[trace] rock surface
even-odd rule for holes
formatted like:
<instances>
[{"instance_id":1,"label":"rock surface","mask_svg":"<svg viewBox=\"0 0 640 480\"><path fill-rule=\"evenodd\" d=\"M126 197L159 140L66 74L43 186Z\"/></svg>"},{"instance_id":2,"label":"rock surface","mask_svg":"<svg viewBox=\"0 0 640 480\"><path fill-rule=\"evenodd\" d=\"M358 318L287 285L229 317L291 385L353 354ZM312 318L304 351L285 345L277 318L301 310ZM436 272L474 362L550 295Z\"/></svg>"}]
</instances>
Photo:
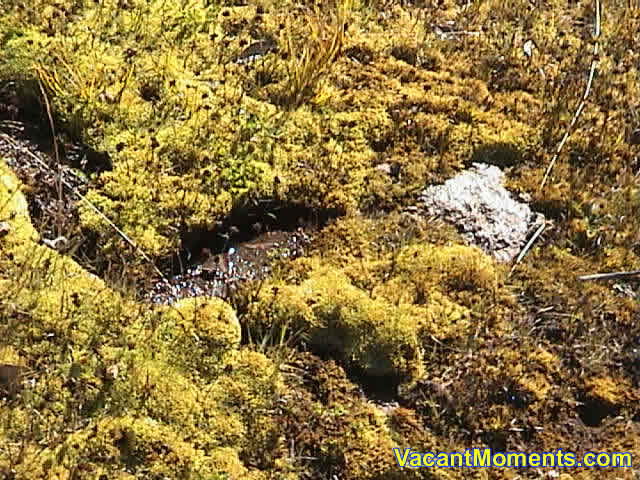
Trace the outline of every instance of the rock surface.
<instances>
[{"instance_id":1,"label":"rock surface","mask_svg":"<svg viewBox=\"0 0 640 480\"><path fill-rule=\"evenodd\" d=\"M498 260L508 262L516 256L526 242L532 229L538 227L544 220L543 215L533 212L527 204L516 201L503 185L504 173L497 167L479 163L474 163L472 168L437 186L432 186L422 191L419 197L419 206L427 215L435 215L456 226L464 238L471 243L478 246Z\"/></svg>"}]
</instances>

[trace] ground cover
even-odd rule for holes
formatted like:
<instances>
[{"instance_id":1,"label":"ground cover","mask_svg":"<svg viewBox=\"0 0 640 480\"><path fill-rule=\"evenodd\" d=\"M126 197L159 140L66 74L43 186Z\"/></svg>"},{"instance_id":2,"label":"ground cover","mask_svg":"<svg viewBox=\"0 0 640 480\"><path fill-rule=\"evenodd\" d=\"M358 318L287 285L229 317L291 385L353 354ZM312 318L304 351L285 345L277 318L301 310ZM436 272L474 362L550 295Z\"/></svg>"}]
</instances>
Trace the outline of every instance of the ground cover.
<instances>
[{"instance_id":1,"label":"ground cover","mask_svg":"<svg viewBox=\"0 0 640 480\"><path fill-rule=\"evenodd\" d=\"M7 0L0 7L0 374L0 470L6 478L517 478L549 478L549 470L398 469L392 447L439 451L488 446L495 450L639 451L640 334L636 280L579 281L578 274L638 269L638 131L638 52L640 7L632 2L469 2L326 1L310 2ZM472 245L451 224L412 211L425 187L445 182L477 161L502 168L508 188L547 218L547 227L518 265L500 263ZM233 246L253 252L262 234L308 230L311 243L294 259L271 245L269 274L216 298L185 298L169 305L148 302L150 287L186 264L197 265L206 249L229 265ZM586 90L597 41L599 61L586 104L543 186L543 178ZM633 469L559 471L563 478L635 478ZM89 200L78 200L62 180Z\"/></svg>"}]
</instances>

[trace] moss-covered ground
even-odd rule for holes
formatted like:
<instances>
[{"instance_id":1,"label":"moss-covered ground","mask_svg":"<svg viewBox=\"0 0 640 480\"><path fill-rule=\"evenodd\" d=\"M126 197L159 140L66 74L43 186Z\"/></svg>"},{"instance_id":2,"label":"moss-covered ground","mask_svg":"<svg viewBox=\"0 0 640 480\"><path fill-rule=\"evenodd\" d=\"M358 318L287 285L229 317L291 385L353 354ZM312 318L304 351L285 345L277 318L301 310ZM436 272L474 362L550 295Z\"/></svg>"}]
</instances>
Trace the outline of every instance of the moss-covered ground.
<instances>
[{"instance_id":1,"label":"moss-covered ground","mask_svg":"<svg viewBox=\"0 0 640 480\"><path fill-rule=\"evenodd\" d=\"M399 469L391 448L444 451L487 446L498 451L630 451L640 460L640 329L638 280L579 281L581 274L639 269L640 79L640 6L635 1L598 3L591 0L538 2L529 1L265 0L4 0L0 5L0 128L4 133L24 121L56 139L61 163L70 158L68 145L83 144L90 153L71 165L86 181L86 198L140 248L134 248L85 202L76 202L73 220L48 219L79 248L60 252L46 246L32 210L35 179L18 178L9 152L0 163L0 478L386 479L403 478L638 478L633 469ZM190 298L167 306L141 302L143 280L156 274L140 251L162 266L197 232L215 232L235 212L262 206L293 205L339 217L316 232L313 248L296 261L279 261L269 278L238 290L230 299ZM424 186L447 180L473 162L496 164L505 170L508 186L548 218L548 227L516 267L496 263L442 221L403 214ZM542 179L585 91L593 60L599 60L586 104L543 187ZM276 223L285 221L276 210L264 213Z\"/></svg>"}]
</instances>

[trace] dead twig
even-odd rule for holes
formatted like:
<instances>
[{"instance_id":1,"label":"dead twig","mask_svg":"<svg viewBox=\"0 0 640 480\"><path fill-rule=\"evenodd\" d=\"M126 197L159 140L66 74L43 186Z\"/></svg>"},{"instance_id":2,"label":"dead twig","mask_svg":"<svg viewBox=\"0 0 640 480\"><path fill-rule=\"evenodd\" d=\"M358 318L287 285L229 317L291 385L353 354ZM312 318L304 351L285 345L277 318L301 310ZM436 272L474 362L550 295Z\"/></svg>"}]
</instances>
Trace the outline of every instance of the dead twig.
<instances>
[{"instance_id":1,"label":"dead twig","mask_svg":"<svg viewBox=\"0 0 640 480\"><path fill-rule=\"evenodd\" d=\"M57 236L62 236L62 224L61 220L63 216L64 193L62 183L62 167L60 160L56 133L51 110L49 99L41 80L40 76L38 76L38 83L41 94L44 100L48 119L51 130L52 140L56 163L57 170L56 177L56 187L58 199L57 206L57 219L56 217Z\"/></svg>"},{"instance_id":2,"label":"dead twig","mask_svg":"<svg viewBox=\"0 0 640 480\"><path fill-rule=\"evenodd\" d=\"M574 127L586 104L586 101L590 92L598 62L599 50L599 44L598 40L601 32L600 27L601 21L601 6L599 0L595 0L595 28L594 37L595 41L593 54L588 81L581 101L575 112L573 117L563 136L549 165L546 170L540 186L540 190L544 187L553 168L566 142L570 136Z\"/></svg>"},{"instance_id":3,"label":"dead twig","mask_svg":"<svg viewBox=\"0 0 640 480\"><path fill-rule=\"evenodd\" d=\"M623 279L628 278L636 277L640 277L640 270L636 270L632 271L627 271L617 272L603 273L593 274L578 276L578 280L584 281L595 280Z\"/></svg>"},{"instance_id":4,"label":"dead twig","mask_svg":"<svg viewBox=\"0 0 640 480\"><path fill-rule=\"evenodd\" d=\"M146 253L130 238L93 204L72 185L60 175L58 178L60 183L87 205L116 232L119 236L139 253L145 261L149 263L162 280L169 288L173 292L174 288L164 274L160 270ZM24 152L31 156L43 168L50 171L50 167L28 149L24 149ZM5 140L16 148L20 148L18 144L9 136L4 134L0 134Z\"/></svg>"},{"instance_id":5,"label":"dead twig","mask_svg":"<svg viewBox=\"0 0 640 480\"><path fill-rule=\"evenodd\" d=\"M510 276L513 272L515 268L524 257L532 246L536 239L539 237L546 226L546 222L543 221L539 228L537 229L517 257L514 264L511 269L509 275Z\"/></svg>"}]
</instances>

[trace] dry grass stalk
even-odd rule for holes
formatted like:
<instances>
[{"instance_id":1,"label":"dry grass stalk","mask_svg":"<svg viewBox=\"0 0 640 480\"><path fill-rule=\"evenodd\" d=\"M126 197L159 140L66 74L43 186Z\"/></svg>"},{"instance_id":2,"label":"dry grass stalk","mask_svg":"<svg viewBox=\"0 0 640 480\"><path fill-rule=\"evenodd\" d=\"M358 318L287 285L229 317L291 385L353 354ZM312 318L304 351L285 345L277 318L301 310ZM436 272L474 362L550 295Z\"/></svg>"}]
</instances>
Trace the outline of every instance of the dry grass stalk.
<instances>
[{"instance_id":1,"label":"dry grass stalk","mask_svg":"<svg viewBox=\"0 0 640 480\"><path fill-rule=\"evenodd\" d=\"M342 48L347 21L347 17L352 6L353 0L341 0L338 4L334 13L327 20L316 6L313 12L308 13L306 17L309 28L309 38L295 40L289 22L284 49L289 60L287 66L288 79L283 94L283 103L292 108L297 108L307 99L313 95L316 86L329 67L337 58Z\"/></svg>"},{"instance_id":2,"label":"dry grass stalk","mask_svg":"<svg viewBox=\"0 0 640 480\"><path fill-rule=\"evenodd\" d=\"M595 41L594 45L593 58L591 63L589 77L581 102L576 110L572 119L563 136L549 165L546 170L542 181L540 185L540 189L544 188L550 174L561 152L586 104L591 88L598 62L599 50L599 44L598 40L601 33L600 24L601 26L601 6L599 0L595 0L595 28L594 37Z\"/></svg>"}]
</instances>

